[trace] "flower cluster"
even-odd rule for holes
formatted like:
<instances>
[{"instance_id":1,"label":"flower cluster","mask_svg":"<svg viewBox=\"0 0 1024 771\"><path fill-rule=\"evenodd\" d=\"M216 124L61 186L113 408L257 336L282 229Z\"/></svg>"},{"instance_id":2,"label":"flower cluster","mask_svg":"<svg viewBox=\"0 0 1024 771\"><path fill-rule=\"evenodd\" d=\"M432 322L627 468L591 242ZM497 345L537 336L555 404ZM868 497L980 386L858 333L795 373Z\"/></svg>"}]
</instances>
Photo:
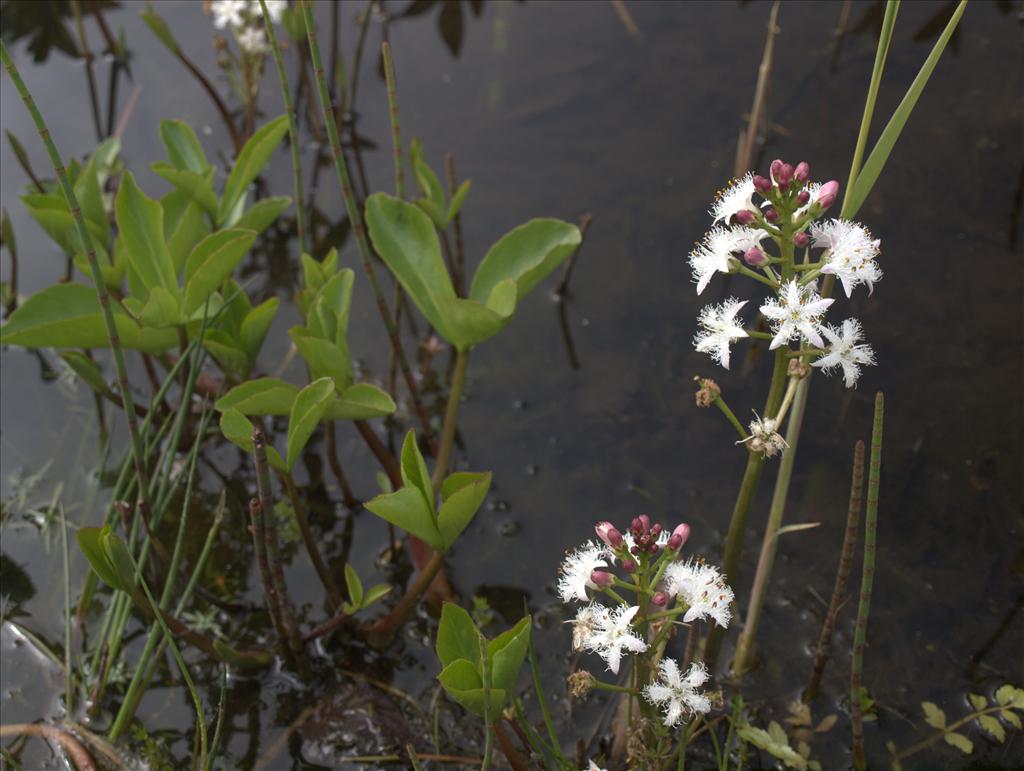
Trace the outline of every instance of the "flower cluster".
<instances>
[{"instance_id":1,"label":"flower cluster","mask_svg":"<svg viewBox=\"0 0 1024 771\"><path fill-rule=\"evenodd\" d=\"M676 619L686 623L707 618L724 627L729 625L734 594L718 570L698 559L680 560L680 552L689 537L690 527L681 523L670 532L644 515L635 518L625 533L608 522L599 522L595 528L599 540L590 540L568 553L561 566L558 593L564 603L583 602L573 621L572 649L600 655L610 672L618 674L624 655L657 657ZM671 726L710 709L708 699L697 690L709 677L703 665L695 664L684 673L673 659L645 660L646 671L657 675L640 691L649 705L663 709L665 725ZM604 685L588 675L584 691ZM594 601L598 595L604 595L610 604ZM631 592L635 598L632 603L622 597ZM625 575L621 578L611 571L616 567Z\"/></svg>"},{"instance_id":2,"label":"flower cluster","mask_svg":"<svg viewBox=\"0 0 1024 771\"><path fill-rule=\"evenodd\" d=\"M262 54L268 51L269 47L262 21L262 9L259 0L215 0L208 5L216 29L230 28L233 32L240 48L245 52L251 54ZM288 6L288 0L265 0L268 14L272 23L279 23Z\"/></svg>"},{"instance_id":3,"label":"flower cluster","mask_svg":"<svg viewBox=\"0 0 1024 771\"><path fill-rule=\"evenodd\" d=\"M770 286L775 294L761 304L759 310L772 326L771 350L797 342L811 364L827 372L841 366L847 388L855 385L862 366L875 363L873 350L862 342L862 327L856 319L848 319L836 328L824 322L824 316L834 300L820 297L816 280L822 275L834 275L841 283L848 298L858 285L865 284L870 293L883 274L876 260L880 244L863 225L840 219L821 219L836 199L840 185L834 180L821 185L810 180L810 168L805 161L794 166L775 159L767 178L748 172L720 192L711 209L712 228L688 256L699 295L717 273L741 273ZM746 302L730 298L719 304L705 307L700 313L694 347L729 369L731 343L750 335L737 315ZM778 256L765 251L766 241L776 243ZM802 250L802 259L797 261L796 250ZM814 259L811 250L821 250Z\"/></svg>"}]
</instances>

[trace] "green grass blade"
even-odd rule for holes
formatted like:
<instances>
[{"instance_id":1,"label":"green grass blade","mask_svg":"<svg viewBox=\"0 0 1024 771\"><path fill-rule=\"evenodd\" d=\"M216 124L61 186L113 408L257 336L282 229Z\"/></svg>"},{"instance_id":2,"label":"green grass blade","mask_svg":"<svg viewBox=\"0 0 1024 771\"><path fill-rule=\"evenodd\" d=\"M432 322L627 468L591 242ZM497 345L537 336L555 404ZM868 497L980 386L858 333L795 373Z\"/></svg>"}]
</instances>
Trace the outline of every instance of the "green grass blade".
<instances>
[{"instance_id":1,"label":"green grass blade","mask_svg":"<svg viewBox=\"0 0 1024 771\"><path fill-rule=\"evenodd\" d=\"M844 202L841 216L848 218L855 216L880 175L891 152L960 20L966 8L967 0L961 0L935 45L875 145L862 170L853 183Z\"/></svg>"}]
</instances>

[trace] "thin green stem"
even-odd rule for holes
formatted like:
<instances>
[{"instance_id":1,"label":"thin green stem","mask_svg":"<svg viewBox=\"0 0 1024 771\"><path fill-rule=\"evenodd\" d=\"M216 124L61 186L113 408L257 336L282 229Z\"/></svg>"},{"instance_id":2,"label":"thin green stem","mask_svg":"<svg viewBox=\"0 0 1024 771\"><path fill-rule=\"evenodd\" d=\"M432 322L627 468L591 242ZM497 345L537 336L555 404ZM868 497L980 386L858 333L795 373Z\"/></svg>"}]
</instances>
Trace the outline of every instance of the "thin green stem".
<instances>
[{"instance_id":1,"label":"thin green stem","mask_svg":"<svg viewBox=\"0 0 1024 771\"><path fill-rule=\"evenodd\" d=\"M771 333L763 332L752 329L746 329L744 330L748 337L755 339L766 340L771 340L775 337Z\"/></svg>"},{"instance_id":2,"label":"thin green stem","mask_svg":"<svg viewBox=\"0 0 1024 771\"><path fill-rule=\"evenodd\" d=\"M432 434L429 419L419 397L418 388L401 343L399 331L389 310L373 266L371 249L364 224L352 186L346 160L342 150L336 121L331 106L331 100L323 69L314 20L308 0L300 0L315 77L317 83L322 113L326 128L336 174L345 204L347 213L357 244L364 270L370 283L380 314L385 326L424 433L429 438Z\"/></svg>"},{"instance_id":3,"label":"thin green stem","mask_svg":"<svg viewBox=\"0 0 1024 771\"><path fill-rule=\"evenodd\" d=\"M599 690L603 690L612 692L625 693L635 696L639 696L639 691L634 688L608 683L594 679L592 682L592 687Z\"/></svg>"},{"instance_id":4,"label":"thin green stem","mask_svg":"<svg viewBox=\"0 0 1024 771\"><path fill-rule=\"evenodd\" d=\"M0 42L0 60L15 86L33 121L46 148L87 258L89 265L116 367L118 387L124 407L137 475L140 481L139 490L140 499L146 501L148 493L148 479L143 445L139 431L135 407L128 380L127 368L107 290L90 232L86 227L79 204L58 151L42 116L8 52L6 45Z\"/></svg>"},{"instance_id":5,"label":"thin green stem","mask_svg":"<svg viewBox=\"0 0 1024 771\"><path fill-rule=\"evenodd\" d=\"M737 261L735 266L737 272L768 286L774 291L778 291L779 287L778 281L770 277L757 272L748 268Z\"/></svg>"},{"instance_id":6,"label":"thin green stem","mask_svg":"<svg viewBox=\"0 0 1024 771\"><path fill-rule=\"evenodd\" d=\"M71 621L71 594L70 585L69 554L67 534L67 524L63 504L59 506L61 521L61 529L63 569L64 605L64 631L65 635L64 646L65 692L65 712L69 715L73 715L73 696L74 692L73 671L71 665L72 630Z\"/></svg>"},{"instance_id":7,"label":"thin green stem","mask_svg":"<svg viewBox=\"0 0 1024 771\"><path fill-rule=\"evenodd\" d=\"M457 353L455 368L449 393L444 422L442 436L432 480L435 495L439 492L442 483L447 474L457 424L459 407L465 382L465 378L468 361L468 351L460 349Z\"/></svg>"},{"instance_id":8,"label":"thin green stem","mask_svg":"<svg viewBox=\"0 0 1024 771\"><path fill-rule=\"evenodd\" d=\"M854 764L857 771L864 771L866 764L864 752L863 721L861 706L861 691L863 656L875 569L877 518L883 433L884 397L882 392L877 392L875 400L865 515L864 553L861 589L852 654L850 684L852 737Z\"/></svg>"},{"instance_id":9,"label":"thin green stem","mask_svg":"<svg viewBox=\"0 0 1024 771\"><path fill-rule=\"evenodd\" d=\"M428 587L443 565L444 555L440 552L435 552L428 563L420 572L413 584L389 614L375 623L367 632L367 637L372 643L381 644L388 642L393 636L396 629L412 611L422 594Z\"/></svg>"},{"instance_id":10,"label":"thin green stem","mask_svg":"<svg viewBox=\"0 0 1024 771\"><path fill-rule=\"evenodd\" d=\"M484 636L478 633L478 642L481 662L483 691L485 744L481 771L488 771L491 767L493 751L494 735L494 728L492 724L492 716L490 692L491 688L491 662Z\"/></svg>"},{"instance_id":11,"label":"thin green stem","mask_svg":"<svg viewBox=\"0 0 1024 771\"><path fill-rule=\"evenodd\" d=\"M400 126L394 70L389 41L384 41L381 46L381 51L385 74L393 150L396 198L403 199L405 195L404 184L404 155L400 132Z\"/></svg>"},{"instance_id":12,"label":"thin green stem","mask_svg":"<svg viewBox=\"0 0 1024 771\"><path fill-rule=\"evenodd\" d=\"M719 394L714 401L715 406L721 411L737 431L741 441L745 441L749 435L722 397Z\"/></svg>"},{"instance_id":13,"label":"thin green stem","mask_svg":"<svg viewBox=\"0 0 1024 771\"><path fill-rule=\"evenodd\" d=\"M266 6L265 0L259 0L263 18L279 78L282 96L288 120L296 212L297 233L300 250L307 253L311 251L309 240L308 225L303 198L302 168L297 121L291 98L287 76L271 18Z\"/></svg>"}]
</instances>

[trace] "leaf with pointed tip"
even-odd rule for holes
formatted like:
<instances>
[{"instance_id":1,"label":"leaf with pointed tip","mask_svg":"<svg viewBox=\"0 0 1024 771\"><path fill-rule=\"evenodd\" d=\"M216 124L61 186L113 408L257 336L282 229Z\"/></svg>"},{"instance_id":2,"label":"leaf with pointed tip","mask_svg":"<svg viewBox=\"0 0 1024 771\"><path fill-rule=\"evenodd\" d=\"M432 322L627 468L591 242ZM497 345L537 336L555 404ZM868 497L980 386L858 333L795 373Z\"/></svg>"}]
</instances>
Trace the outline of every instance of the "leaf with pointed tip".
<instances>
[{"instance_id":1,"label":"leaf with pointed tip","mask_svg":"<svg viewBox=\"0 0 1024 771\"><path fill-rule=\"evenodd\" d=\"M363 607L364 592L363 585L356 570L350 563L346 563L344 569L344 573L346 585L351 602L357 609Z\"/></svg>"},{"instance_id":2,"label":"leaf with pointed tip","mask_svg":"<svg viewBox=\"0 0 1024 771\"><path fill-rule=\"evenodd\" d=\"M76 533L76 539L91 568L104 583L113 588L125 591L126 587L122 585L116 570L110 561L106 551L103 546L102 537L104 531L109 528L87 527L80 527Z\"/></svg>"},{"instance_id":3,"label":"leaf with pointed tip","mask_svg":"<svg viewBox=\"0 0 1024 771\"><path fill-rule=\"evenodd\" d=\"M291 198L286 196L274 196L258 201L248 208L234 224L234 227L250 229L260 234L271 225L291 203Z\"/></svg>"},{"instance_id":4,"label":"leaf with pointed tip","mask_svg":"<svg viewBox=\"0 0 1024 771\"><path fill-rule=\"evenodd\" d=\"M446 214L446 224L451 222L460 211L470 190L471 184L471 180L465 180L456 191L449 202Z\"/></svg>"},{"instance_id":5,"label":"leaf with pointed tip","mask_svg":"<svg viewBox=\"0 0 1024 771\"><path fill-rule=\"evenodd\" d=\"M366 509L390 523L421 539L438 551L443 551L443 543L433 519L433 514L427 506L421 491L414 487L404 487L393 493L382 493L363 505Z\"/></svg>"},{"instance_id":6,"label":"leaf with pointed tip","mask_svg":"<svg viewBox=\"0 0 1024 771\"><path fill-rule=\"evenodd\" d=\"M108 559L109 564L117 576L121 589L130 593L134 592L136 588L136 573L135 564L125 542L108 528L104 527L101 532L99 540Z\"/></svg>"},{"instance_id":7,"label":"leaf with pointed tip","mask_svg":"<svg viewBox=\"0 0 1024 771\"><path fill-rule=\"evenodd\" d=\"M249 311L243 319L239 333L239 340L249 360L250 367L255 364L267 334L279 308L279 298L274 297L267 300Z\"/></svg>"},{"instance_id":8,"label":"leaf with pointed tip","mask_svg":"<svg viewBox=\"0 0 1024 771\"><path fill-rule=\"evenodd\" d=\"M480 674L467 659L459 659L444 668L438 676L438 680L448 695L469 711L481 716L485 714L485 695ZM488 691L490 695L490 714L495 715L499 713L507 698L507 693L504 689L492 688Z\"/></svg>"},{"instance_id":9,"label":"leaf with pointed tip","mask_svg":"<svg viewBox=\"0 0 1024 771\"><path fill-rule=\"evenodd\" d=\"M127 260L146 289L151 291L154 286L162 286L174 295L178 292L175 267L168 250L163 231L163 210L160 203L146 196L137 185L132 174L128 171L123 176L115 202L116 217L121 239L125 241Z\"/></svg>"},{"instance_id":10,"label":"leaf with pointed tip","mask_svg":"<svg viewBox=\"0 0 1024 771\"><path fill-rule=\"evenodd\" d=\"M333 342L313 336L308 329L301 327L294 327L289 330L289 335L315 378L331 377L339 394L352 385L353 377L352 367L347 348L342 348Z\"/></svg>"},{"instance_id":11,"label":"leaf with pointed tip","mask_svg":"<svg viewBox=\"0 0 1024 771\"><path fill-rule=\"evenodd\" d=\"M168 159L174 168L203 174L209 166L203 149L193 129L187 124L179 120L164 119L160 121L159 133L166 150Z\"/></svg>"},{"instance_id":12,"label":"leaf with pointed tip","mask_svg":"<svg viewBox=\"0 0 1024 771\"><path fill-rule=\"evenodd\" d=\"M157 286L152 288L146 301L138 315L144 326L160 329L174 327L182 321L178 298L162 286Z\"/></svg>"},{"instance_id":13,"label":"leaf with pointed tip","mask_svg":"<svg viewBox=\"0 0 1024 771\"><path fill-rule=\"evenodd\" d=\"M201 206L204 211L215 217L217 212L217 202L212 183L213 173L212 167L208 172L201 173L185 169L179 169L165 162L155 162L150 165L150 169L156 174L184 193Z\"/></svg>"},{"instance_id":14,"label":"leaf with pointed tip","mask_svg":"<svg viewBox=\"0 0 1024 771\"><path fill-rule=\"evenodd\" d=\"M199 241L210 233L210 227L201 207L186 192L176 189L161 198L161 205L164 211L164 233L167 246L173 262L176 274L180 274L184 269L188 256ZM118 256L123 250L122 244L119 240L115 245L115 265L120 263Z\"/></svg>"},{"instance_id":15,"label":"leaf with pointed tip","mask_svg":"<svg viewBox=\"0 0 1024 771\"><path fill-rule=\"evenodd\" d=\"M471 300L459 298L451 298L442 302L440 306L446 321L448 332L447 340L460 350L464 351L492 337L507 325L511 319L511 315L501 315L484 304Z\"/></svg>"},{"instance_id":16,"label":"leaf with pointed tip","mask_svg":"<svg viewBox=\"0 0 1024 771\"><path fill-rule=\"evenodd\" d=\"M326 377L314 381L302 389L296 397L289 416L288 439L286 466L290 470L315 429L327 407L334 397L334 380Z\"/></svg>"},{"instance_id":17,"label":"leaf with pointed tip","mask_svg":"<svg viewBox=\"0 0 1024 771\"><path fill-rule=\"evenodd\" d=\"M266 377L245 382L231 389L214 404L218 411L236 410L244 415L289 415L300 388L279 378Z\"/></svg>"},{"instance_id":18,"label":"leaf with pointed tip","mask_svg":"<svg viewBox=\"0 0 1024 771\"><path fill-rule=\"evenodd\" d=\"M442 256L436 232L430 218L413 205L383 193L375 193L366 200L366 222L375 249L401 284L418 308L443 338L451 341L451 334L441 305L456 297Z\"/></svg>"},{"instance_id":19,"label":"leaf with pointed tip","mask_svg":"<svg viewBox=\"0 0 1024 771\"><path fill-rule=\"evenodd\" d=\"M287 116L283 115L267 123L254 133L243 147L237 158L224 188L218 211L218 223L222 224L230 219L232 211L243 197L248 187L263 169L288 130Z\"/></svg>"},{"instance_id":20,"label":"leaf with pointed tip","mask_svg":"<svg viewBox=\"0 0 1024 771\"><path fill-rule=\"evenodd\" d=\"M236 378L241 380L248 376L251 367L249 359L245 352L237 345L235 339L222 330L214 329L205 331L203 339L203 346L216 360L221 366L227 370ZM190 339L194 339L197 335L190 330Z\"/></svg>"},{"instance_id":21,"label":"leaf with pointed tip","mask_svg":"<svg viewBox=\"0 0 1024 771\"><path fill-rule=\"evenodd\" d=\"M90 160L82 170L74 186L74 191L86 221L96 226L101 235L99 240L101 244L106 244L109 237L109 219L103 201L95 160Z\"/></svg>"},{"instance_id":22,"label":"leaf with pointed tip","mask_svg":"<svg viewBox=\"0 0 1024 771\"><path fill-rule=\"evenodd\" d=\"M104 318L94 289L77 283L53 284L30 297L18 308L0 328L0 344L21 346L27 348L56 347L61 348L109 348L109 339ZM111 304L115 325L122 347L157 354L164 352L176 344L177 338L172 330L144 329L129 317L119 305Z\"/></svg>"},{"instance_id":23,"label":"leaf with pointed tip","mask_svg":"<svg viewBox=\"0 0 1024 771\"><path fill-rule=\"evenodd\" d=\"M220 419L220 428L225 438L248 453L253 454L253 444L252 437L254 425L240 411L229 409L223 412ZM276 469L283 472L287 471L284 460L276 449L268 444L266 448L268 463Z\"/></svg>"},{"instance_id":24,"label":"leaf with pointed tip","mask_svg":"<svg viewBox=\"0 0 1024 771\"><path fill-rule=\"evenodd\" d=\"M392 414L396 408L394 401L386 392L374 385L367 383L356 383L348 388L341 394L339 399L332 403L325 413L324 419L343 420L364 420L376 417L382 417Z\"/></svg>"},{"instance_id":25,"label":"leaf with pointed tip","mask_svg":"<svg viewBox=\"0 0 1024 771\"><path fill-rule=\"evenodd\" d=\"M488 250L474 276L469 293L469 298L481 302L487 302L495 286L504 279L515 279L517 286L517 299L520 300L564 261L581 243L581 234L576 226L557 219L539 218L530 221L515 228L500 239Z\"/></svg>"},{"instance_id":26,"label":"leaf with pointed tip","mask_svg":"<svg viewBox=\"0 0 1024 771\"><path fill-rule=\"evenodd\" d=\"M520 620L513 628L503 633L490 642L487 647L487 652L491 662L491 686L509 692L514 689L518 675L528 650L531 632L532 617L528 615Z\"/></svg>"},{"instance_id":27,"label":"leaf with pointed tip","mask_svg":"<svg viewBox=\"0 0 1024 771\"><path fill-rule=\"evenodd\" d=\"M79 351L62 351L59 355L86 384L99 394L113 396L113 393L96 362Z\"/></svg>"},{"instance_id":28,"label":"leaf with pointed tip","mask_svg":"<svg viewBox=\"0 0 1024 771\"><path fill-rule=\"evenodd\" d=\"M228 229L216 232L200 241L193 250L186 263L184 276L185 288L183 305L185 314L190 315L205 302L208 297L232 274L235 268L252 246L257 235L253 230Z\"/></svg>"},{"instance_id":29,"label":"leaf with pointed tip","mask_svg":"<svg viewBox=\"0 0 1024 771\"><path fill-rule=\"evenodd\" d=\"M392 591L393 586L389 584L377 584L366 591L363 601L362 607L365 608L378 601Z\"/></svg>"},{"instance_id":30,"label":"leaf with pointed tip","mask_svg":"<svg viewBox=\"0 0 1024 771\"><path fill-rule=\"evenodd\" d=\"M146 24L164 45L174 54L180 54L181 50L179 45L171 32L169 27L165 21L155 12L150 5L140 11L140 16Z\"/></svg>"},{"instance_id":31,"label":"leaf with pointed tip","mask_svg":"<svg viewBox=\"0 0 1024 771\"><path fill-rule=\"evenodd\" d=\"M354 271L349 268L345 268L330 276L322 286L317 296L317 302L321 302L333 312L337 320L335 334L331 339L343 339L347 335L354 278Z\"/></svg>"},{"instance_id":32,"label":"leaf with pointed tip","mask_svg":"<svg viewBox=\"0 0 1024 771\"><path fill-rule=\"evenodd\" d=\"M424 459L419 449L414 430L410 429L407 433L403 442L401 453L401 474L404 484L418 490L423 497L429 511L433 514L435 509L432 482Z\"/></svg>"},{"instance_id":33,"label":"leaf with pointed tip","mask_svg":"<svg viewBox=\"0 0 1024 771\"><path fill-rule=\"evenodd\" d=\"M435 649L443 668L460 659L468 660L476 669L479 665L480 656L479 632L469 613L454 602L445 602L442 608Z\"/></svg>"},{"instance_id":34,"label":"leaf with pointed tip","mask_svg":"<svg viewBox=\"0 0 1024 771\"><path fill-rule=\"evenodd\" d=\"M445 544L445 551L449 550L463 531L473 519L487 495L491 481L491 473L487 472L478 475L477 479L452 492L442 505L438 514L438 526Z\"/></svg>"}]
</instances>

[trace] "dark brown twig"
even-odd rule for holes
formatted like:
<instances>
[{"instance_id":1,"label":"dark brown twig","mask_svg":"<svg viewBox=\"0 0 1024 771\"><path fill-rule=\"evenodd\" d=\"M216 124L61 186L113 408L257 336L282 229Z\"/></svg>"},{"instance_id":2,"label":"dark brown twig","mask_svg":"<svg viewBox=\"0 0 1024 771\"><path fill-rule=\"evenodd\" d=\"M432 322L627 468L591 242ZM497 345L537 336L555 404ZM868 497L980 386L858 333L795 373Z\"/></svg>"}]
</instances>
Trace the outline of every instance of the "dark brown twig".
<instances>
[{"instance_id":1,"label":"dark brown twig","mask_svg":"<svg viewBox=\"0 0 1024 771\"><path fill-rule=\"evenodd\" d=\"M586 213L581 216L579 221L580 241L573 253L567 258L561 279L555 291L556 296L563 299L568 293L568 287L572 272L578 255L583 247L586 235L592 220L592 214Z\"/></svg>"},{"instance_id":2,"label":"dark brown twig","mask_svg":"<svg viewBox=\"0 0 1024 771\"><path fill-rule=\"evenodd\" d=\"M334 421L327 422L326 431L326 448L328 463L341 491L344 505L350 509L356 508L359 504L345 475L338 456L336 442L336 427Z\"/></svg>"},{"instance_id":3,"label":"dark brown twig","mask_svg":"<svg viewBox=\"0 0 1024 771\"><path fill-rule=\"evenodd\" d=\"M840 555L836 579L830 603L821 631L809 683L803 695L803 702L808 703L815 697L828 658L830 645L840 608L845 600L846 587L853 559L859 525L861 502L863 490L864 456L865 444L859 439L855 446L846 529Z\"/></svg>"},{"instance_id":4,"label":"dark brown twig","mask_svg":"<svg viewBox=\"0 0 1024 771\"><path fill-rule=\"evenodd\" d=\"M321 555L315 539L307 516L293 479L289 473L283 472L279 476L286 489L303 541L315 569L327 593L332 613L342 606L342 598L329 568Z\"/></svg>"}]
</instances>

